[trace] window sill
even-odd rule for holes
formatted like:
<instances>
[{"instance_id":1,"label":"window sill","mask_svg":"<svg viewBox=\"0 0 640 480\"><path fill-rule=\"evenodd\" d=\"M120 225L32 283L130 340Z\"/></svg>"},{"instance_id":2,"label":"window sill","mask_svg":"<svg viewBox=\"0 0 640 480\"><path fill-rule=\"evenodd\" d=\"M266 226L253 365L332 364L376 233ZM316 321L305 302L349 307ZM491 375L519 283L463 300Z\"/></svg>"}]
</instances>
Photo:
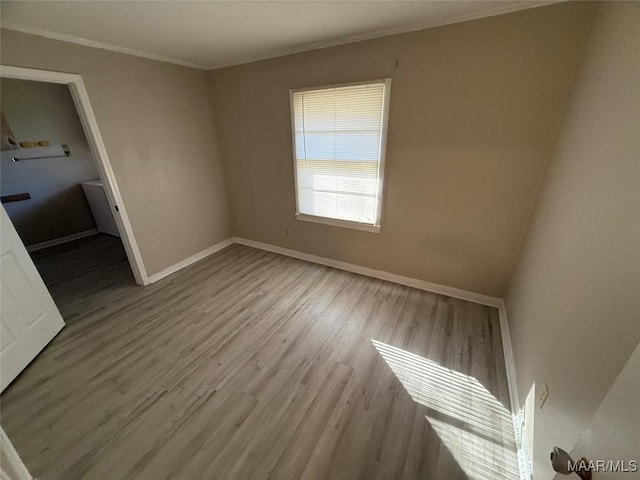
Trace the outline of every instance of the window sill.
<instances>
[{"instance_id":1,"label":"window sill","mask_svg":"<svg viewBox=\"0 0 640 480\"><path fill-rule=\"evenodd\" d=\"M296 213L295 215L297 220L328 225L365 231L373 233L379 233L381 227L378 225L373 225L350 221L321 217L311 215Z\"/></svg>"}]
</instances>

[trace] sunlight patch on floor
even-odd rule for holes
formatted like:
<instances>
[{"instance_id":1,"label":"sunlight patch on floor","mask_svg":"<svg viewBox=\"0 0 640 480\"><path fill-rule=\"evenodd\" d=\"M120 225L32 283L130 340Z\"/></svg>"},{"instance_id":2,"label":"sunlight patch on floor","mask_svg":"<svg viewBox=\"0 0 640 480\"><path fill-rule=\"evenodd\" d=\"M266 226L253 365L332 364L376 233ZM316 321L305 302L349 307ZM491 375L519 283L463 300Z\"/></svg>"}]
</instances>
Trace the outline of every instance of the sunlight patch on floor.
<instances>
[{"instance_id":1,"label":"sunlight patch on floor","mask_svg":"<svg viewBox=\"0 0 640 480\"><path fill-rule=\"evenodd\" d=\"M444 367L435 362L420 356L375 340L371 340L374 346L413 399L428 409L426 416L433 428L470 480L519 480L519 471L513 432L512 414L474 377Z\"/></svg>"}]
</instances>

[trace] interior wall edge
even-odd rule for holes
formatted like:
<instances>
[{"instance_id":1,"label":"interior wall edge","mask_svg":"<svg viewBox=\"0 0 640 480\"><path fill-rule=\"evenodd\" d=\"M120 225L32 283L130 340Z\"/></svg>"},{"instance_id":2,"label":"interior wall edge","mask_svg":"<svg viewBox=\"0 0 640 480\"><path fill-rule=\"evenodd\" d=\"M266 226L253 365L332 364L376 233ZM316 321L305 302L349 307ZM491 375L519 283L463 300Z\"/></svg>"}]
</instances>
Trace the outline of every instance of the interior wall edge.
<instances>
[{"instance_id":1,"label":"interior wall edge","mask_svg":"<svg viewBox=\"0 0 640 480\"><path fill-rule=\"evenodd\" d=\"M569 450L595 415L640 337L638 325L640 274L638 269L640 228L638 222L638 154L640 146L636 132L639 124L637 80L640 70L637 53L640 24L638 5L622 2L600 2L594 12L570 93L563 106L561 121L556 130L533 212L505 301L517 368L520 403L524 403L529 388L545 385L550 393L543 405L536 399L531 444L536 478L553 478L548 454L554 444ZM633 411L631 406L620 403L618 411Z\"/></svg>"},{"instance_id":2,"label":"interior wall edge","mask_svg":"<svg viewBox=\"0 0 640 480\"><path fill-rule=\"evenodd\" d=\"M597 2L593 2L592 9L588 25L582 39L581 52L579 58L575 64L569 80L566 86L566 92L554 123L552 134L549 139L546 153L540 173L538 177L532 202L527 217L525 227L522 232L518 247L512 267L508 285L504 298L508 298L515 275L519 260L524 248L526 239L528 235L540 197L549 164L553 153L553 149L561 129L562 123L571 93L577 81L579 72L585 53L585 47L593 27L593 23L596 13L598 7Z\"/></svg>"}]
</instances>

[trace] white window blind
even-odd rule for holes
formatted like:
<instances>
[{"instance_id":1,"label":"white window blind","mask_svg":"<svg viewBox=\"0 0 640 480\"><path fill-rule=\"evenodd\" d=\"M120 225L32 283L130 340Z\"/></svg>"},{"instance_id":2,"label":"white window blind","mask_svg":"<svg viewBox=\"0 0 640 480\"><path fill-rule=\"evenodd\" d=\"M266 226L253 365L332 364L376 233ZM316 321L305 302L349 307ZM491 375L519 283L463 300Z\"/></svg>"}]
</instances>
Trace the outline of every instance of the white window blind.
<instances>
[{"instance_id":1,"label":"white window blind","mask_svg":"<svg viewBox=\"0 0 640 480\"><path fill-rule=\"evenodd\" d=\"M291 91L292 100L298 214L372 225L379 225L382 186L382 164L386 130L386 108L385 95L388 95L389 80L379 82L297 91Z\"/></svg>"}]
</instances>

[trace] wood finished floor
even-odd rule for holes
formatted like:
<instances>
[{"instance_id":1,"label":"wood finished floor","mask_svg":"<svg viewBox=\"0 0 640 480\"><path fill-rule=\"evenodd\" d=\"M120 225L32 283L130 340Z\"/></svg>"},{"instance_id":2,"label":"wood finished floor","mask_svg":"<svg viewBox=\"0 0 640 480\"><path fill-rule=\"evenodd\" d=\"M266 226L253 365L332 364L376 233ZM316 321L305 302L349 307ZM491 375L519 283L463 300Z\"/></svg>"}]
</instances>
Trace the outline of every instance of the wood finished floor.
<instances>
[{"instance_id":1,"label":"wood finished floor","mask_svg":"<svg viewBox=\"0 0 640 480\"><path fill-rule=\"evenodd\" d=\"M33 257L68 325L2 395L2 425L33 475L40 480L111 479L472 479L510 480L518 477L497 311L494 309L238 245L234 245L145 289L135 285L119 240L105 236L96 236L35 253Z\"/></svg>"}]
</instances>

